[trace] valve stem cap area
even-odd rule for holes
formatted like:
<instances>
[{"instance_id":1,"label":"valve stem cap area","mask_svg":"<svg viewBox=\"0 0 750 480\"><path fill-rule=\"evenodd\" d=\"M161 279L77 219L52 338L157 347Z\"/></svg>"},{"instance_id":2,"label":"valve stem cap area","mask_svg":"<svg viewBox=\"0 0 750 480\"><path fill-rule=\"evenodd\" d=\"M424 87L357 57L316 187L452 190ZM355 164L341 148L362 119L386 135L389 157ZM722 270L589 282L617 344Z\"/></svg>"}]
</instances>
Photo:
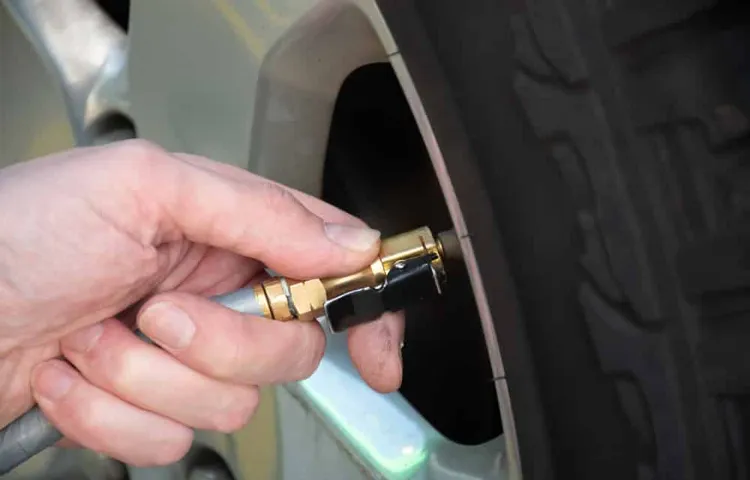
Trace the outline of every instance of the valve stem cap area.
<instances>
[{"instance_id":1,"label":"valve stem cap area","mask_svg":"<svg viewBox=\"0 0 750 480\"><path fill-rule=\"evenodd\" d=\"M453 261L463 261L463 254L458 237L455 230L448 230L439 233L437 236L437 240L440 253L444 260Z\"/></svg>"}]
</instances>

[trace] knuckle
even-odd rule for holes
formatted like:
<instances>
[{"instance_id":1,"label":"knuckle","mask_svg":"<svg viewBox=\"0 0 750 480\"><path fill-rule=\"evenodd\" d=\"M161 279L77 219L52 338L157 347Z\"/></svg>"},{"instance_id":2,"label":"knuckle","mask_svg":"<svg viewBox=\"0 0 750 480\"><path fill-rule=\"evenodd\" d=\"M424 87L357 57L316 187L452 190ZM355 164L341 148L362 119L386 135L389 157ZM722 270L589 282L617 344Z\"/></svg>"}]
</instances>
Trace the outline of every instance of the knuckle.
<instances>
[{"instance_id":1,"label":"knuckle","mask_svg":"<svg viewBox=\"0 0 750 480\"><path fill-rule=\"evenodd\" d=\"M96 442L105 443L109 433L106 427L109 424L108 419L110 411L108 404L100 399L85 397L77 400L75 404L69 404L69 411L65 413L78 425L78 429L85 432L85 436L92 438Z\"/></svg>"},{"instance_id":2,"label":"knuckle","mask_svg":"<svg viewBox=\"0 0 750 480\"><path fill-rule=\"evenodd\" d=\"M277 212L289 210L290 208L295 208L300 205L294 196L287 190L278 185L268 182L261 182L259 194L265 207L272 212Z\"/></svg>"},{"instance_id":3,"label":"knuckle","mask_svg":"<svg viewBox=\"0 0 750 480\"><path fill-rule=\"evenodd\" d=\"M310 375L317 369L321 362L324 356L325 352L325 338L321 334L322 340L318 344L318 348L313 353L314 357L313 362L313 368Z\"/></svg>"},{"instance_id":4,"label":"knuckle","mask_svg":"<svg viewBox=\"0 0 750 480\"><path fill-rule=\"evenodd\" d=\"M111 363L106 370L109 377L108 382L113 390L117 392L127 392L135 385L140 370L141 358L137 349L123 349L111 353Z\"/></svg>"},{"instance_id":5,"label":"knuckle","mask_svg":"<svg viewBox=\"0 0 750 480\"><path fill-rule=\"evenodd\" d=\"M152 161L161 157L165 152L162 148L151 142L143 139L131 139L120 142L116 147L122 155L130 161L134 162L147 161Z\"/></svg>"},{"instance_id":6,"label":"knuckle","mask_svg":"<svg viewBox=\"0 0 750 480\"><path fill-rule=\"evenodd\" d=\"M211 376L221 380L235 380L239 372L239 365L241 364L242 352L243 347L241 342L237 341L232 343L212 360L208 365Z\"/></svg>"},{"instance_id":7,"label":"knuckle","mask_svg":"<svg viewBox=\"0 0 750 480\"><path fill-rule=\"evenodd\" d=\"M277 346L276 359L292 358L300 358L305 355L300 355L300 350L306 347L303 330L304 325L292 323L288 323L283 325L286 331L282 334L278 336L279 340Z\"/></svg>"},{"instance_id":8,"label":"knuckle","mask_svg":"<svg viewBox=\"0 0 750 480\"><path fill-rule=\"evenodd\" d=\"M310 377L318 367L324 355L325 350L324 345L324 339L321 341L322 335L317 335L309 334L307 335L312 338L309 340L311 344L308 349L309 353L309 358L306 367L307 367L303 372L304 378Z\"/></svg>"},{"instance_id":9,"label":"knuckle","mask_svg":"<svg viewBox=\"0 0 750 480\"><path fill-rule=\"evenodd\" d=\"M232 433L244 427L252 417L257 409L259 402L259 395L257 389L251 389L234 401L232 406L220 409L213 419L213 430L225 433Z\"/></svg>"},{"instance_id":10,"label":"knuckle","mask_svg":"<svg viewBox=\"0 0 750 480\"><path fill-rule=\"evenodd\" d=\"M128 177L132 177L136 179L154 175L155 171L166 166L165 160L171 158L169 154L161 147L151 142L141 139L132 139L121 142L117 146L117 153L116 157L126 162L129 172Z\"/></svg>"},{"instance_id":11,"label":"knuckle","mask_svg":"<svg viewBox=\"0 0 750 480\"><path fill-rule=\"evenodd\" d=\"M33 402L32 389L26 387L23 383L25 379L22 375L11 374L11 378L7 382L4 374L0 373L0 384L9 385L9 387L0 391L0 425L4 425L8 420L21 415Z\"/></svg>"},{"instance_id":12,"label":"knuckle","mask_svg":"<svg viewBox=\"0 0 750 480\"><path fill-rule=\"evenodd\" d=\"M300 336L298 330L299 325L289 324L278 325L279 330L268 346L268 355L259 355L255 367L261 377L267 377L262 373L283 372L295 368L300 361L300 358L305 356L301 349Z\"/></svg>"},{"instance_id":13,"label":"knuckle","mask_svg":"<svg viewBox=\"0 0 750 480\"><path fill-rule=\"evenodd\" d=\"M312 328L304 328L301 335L302 337L301 342L298 338L292 348L305 353L298 356L298 362L293 372L291 381L297 381L305 379L309 377L314 373L323 357L324 351L324 339L321 340L322 335L318 335L319 332Z\"/></svg>"},{"instance_id":14,"label":"knuckle","mask_svg":"<svg viewBox=\"0 0 750 480\"><path fill-rule=\"evenodd\" d=\"M111 162L120 174L120 181L133 186L138 191L145 190L149 192L155 182L171 173L171 167L174 163L168 161L173 157L159 146L146 140L140 139L132 139L117 143L112 148Z\"/></svg>"},{"instance_id":15,"label":"knuckle","mask_svg":"<svg viewBox=\"0 0 750 480\"><path fill-rule=\"evenodd\" d=\"M185 433L169 441L161 442L158 447L154 449L153 456L149 462L152 466L164 466L172 464L179 461L187 454L191 447L192 443L192 434L186 431Z\"/></svg>"}]
</instances>

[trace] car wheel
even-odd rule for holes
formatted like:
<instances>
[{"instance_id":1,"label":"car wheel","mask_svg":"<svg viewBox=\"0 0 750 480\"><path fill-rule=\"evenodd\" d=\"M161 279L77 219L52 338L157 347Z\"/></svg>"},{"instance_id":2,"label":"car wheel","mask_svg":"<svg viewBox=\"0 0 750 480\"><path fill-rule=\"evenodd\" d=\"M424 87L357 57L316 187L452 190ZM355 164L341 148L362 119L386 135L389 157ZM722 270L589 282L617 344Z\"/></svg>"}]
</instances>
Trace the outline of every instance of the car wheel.
<instances>
[{"instance_id":1,"label":"car wheel","mask_svg":"<svg viewBox=\"0 0 750 480\"><path fill-rule=\"evenodd\" d=\"M747 7L735 1L712 1L590 4L573 1L336 0L231 2L224 0L134 1L128 16L101 1L120 29L130 29L126 44L115 34L113 64L130 68L126 90L114 74L93 91L105 107L94 113L67 103L73 133L79 145L138 135L170 149L196 153L241 166L322 197L358 215L387 234L425 224L457 230L465 262L453 268L443 301L407 311L404 384L399 394L379 396L362 385L348 361L342 337L332 337L320 368L310 379L267 392L267 427L249 436L199 435L195 450L181 464L158 470L126 469L131 478L181 478L210 469L239 478L619 478L628 479L747 478L750 372L747 367L746 168L750 84L747 77ZM262 459L252 452L261 441L275 445ZM36 51L48 52L51 44L36 41ZM82 94L62 89L74 100Z\"/></svg>"}]
</instances>

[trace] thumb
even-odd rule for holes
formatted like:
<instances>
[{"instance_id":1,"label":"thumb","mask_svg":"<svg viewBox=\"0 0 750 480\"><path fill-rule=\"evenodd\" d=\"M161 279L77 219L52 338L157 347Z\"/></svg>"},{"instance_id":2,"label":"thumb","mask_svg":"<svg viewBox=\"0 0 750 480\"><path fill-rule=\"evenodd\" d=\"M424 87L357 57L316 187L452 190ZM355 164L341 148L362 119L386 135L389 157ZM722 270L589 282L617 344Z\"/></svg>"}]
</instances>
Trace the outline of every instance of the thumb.
<instances>
[{"instance_id":1,"label":"thumb","mask_svg":"<svg viewBox=\"0 0 750 480\"><path fill-rule=\"evenodd\" d=\"M219 172L172 157L163 173L151 176L159 183L152 188L161 213L157 235L162 241L185 237L191 241L229 250L244 256L256 259L281 275L299 278L308 278L347 274L364 267L374 259L379 249L380 232L358 223L342 221L346 216L341 212L331 216L337 220L329 223L307 208L292 190L261 178L239 168L230 176L226 170Z\"/></svg>"}]
</instances>

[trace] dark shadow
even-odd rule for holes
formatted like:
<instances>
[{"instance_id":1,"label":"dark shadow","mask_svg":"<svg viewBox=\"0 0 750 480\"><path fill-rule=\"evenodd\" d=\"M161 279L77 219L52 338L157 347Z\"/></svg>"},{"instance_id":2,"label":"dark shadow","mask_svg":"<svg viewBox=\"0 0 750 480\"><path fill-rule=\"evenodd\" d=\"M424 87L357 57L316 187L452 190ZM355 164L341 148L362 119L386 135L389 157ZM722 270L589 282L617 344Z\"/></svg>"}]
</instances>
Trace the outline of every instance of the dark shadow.
<instances>
[{"instance_id":1,"label":"dark shadow","mask_svg":"<svg viewBox=\"0 0 750 480\"><path fill-rule=\"evenodd\" d=\"M385 235L397 233L424 225L431 227L435 233L452 227L452 223L423 141L397 79L389 64L372 64L352 72L341 88L332 121L324 177L324 199L362 218ZM478 444L493 438L503 431L485 343L470 286L463 268L455 268L449 272L447 293L439 304L421 306L407 312L407 327L403 353L405 369L401 392L434 427L453 441L465 444Z\"/></svg>"}]
</instances>

